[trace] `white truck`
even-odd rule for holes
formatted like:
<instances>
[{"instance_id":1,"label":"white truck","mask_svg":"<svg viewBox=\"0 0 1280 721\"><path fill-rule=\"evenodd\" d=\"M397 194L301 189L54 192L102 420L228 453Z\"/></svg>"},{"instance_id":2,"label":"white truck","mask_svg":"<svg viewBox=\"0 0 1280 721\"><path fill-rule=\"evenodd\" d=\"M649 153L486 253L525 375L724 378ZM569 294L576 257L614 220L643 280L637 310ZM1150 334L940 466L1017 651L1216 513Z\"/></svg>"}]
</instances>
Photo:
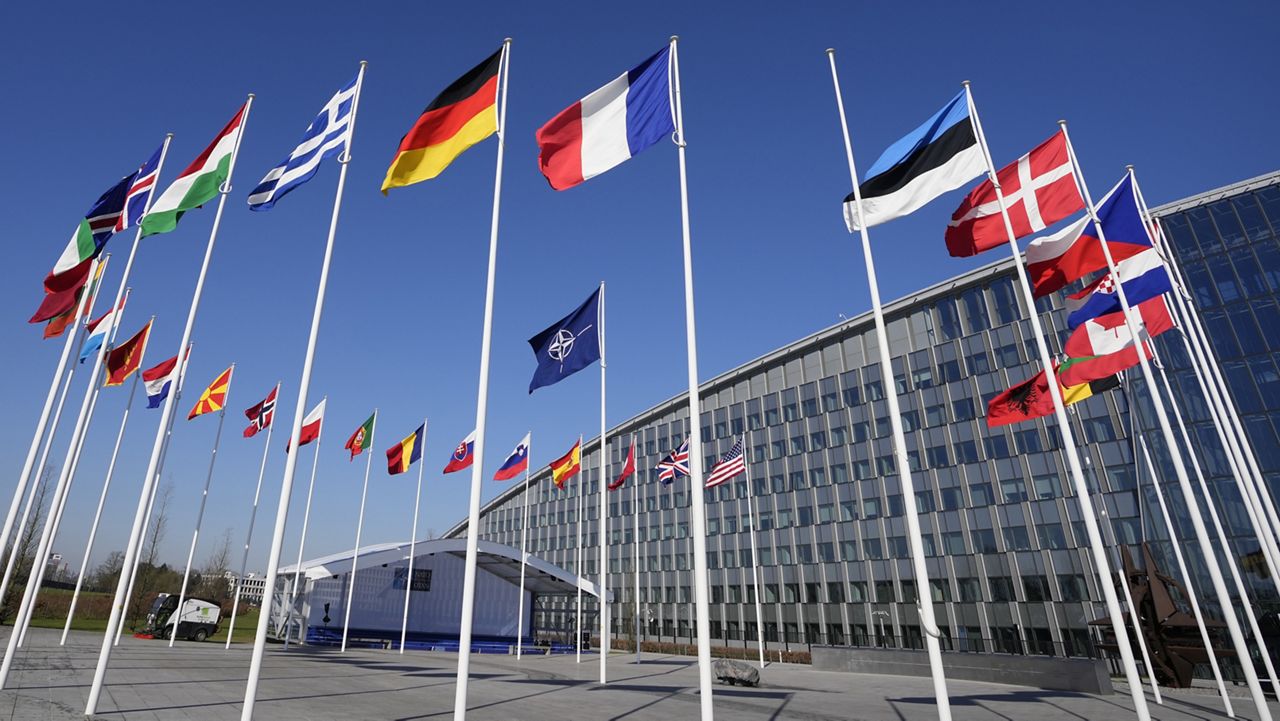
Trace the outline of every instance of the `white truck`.
<instances>
[{"instance_id":1,"label":"white truck","mask_svg":"<svg viewBox=\"0 0 1280 721\"><path fill-rule=\"evenodd\" d=\"M177 622L177 638L195 641L203 641L218 632L222 609L218 603L204 599L194 598L185 599L181 613L175 613L178 602L177 594L160 593L149 610L147 617L147 629L140 635L157 638L168 639L172 635L174 622Z\"/></svg>"}]
</instances>

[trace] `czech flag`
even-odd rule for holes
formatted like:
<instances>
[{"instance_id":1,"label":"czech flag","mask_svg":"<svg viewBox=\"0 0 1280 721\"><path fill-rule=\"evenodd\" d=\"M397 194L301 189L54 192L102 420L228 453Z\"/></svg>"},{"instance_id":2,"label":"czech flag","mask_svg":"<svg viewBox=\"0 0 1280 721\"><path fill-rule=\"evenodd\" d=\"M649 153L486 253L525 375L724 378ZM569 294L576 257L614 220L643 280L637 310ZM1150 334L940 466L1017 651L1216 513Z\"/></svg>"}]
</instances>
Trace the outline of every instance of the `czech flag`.
<instances>
[{"instance_id":1,"label":"czech flag","mask_svg":"<svg viewBox=\"0 0 1280 721\"><path fill-rule=\"evenodd\" d=\"M473 454L475 437L475 431L472 431L456 448L448 463L443 469L443 473L450 473L462 470L469 467L473 464L474 458Z\"/></svg>"},{"instance_id":2,"label":"czech flag","mask_svg":"<svg viewBox=\"0 0 1280 721\"><path fill-rule=\"evenodd\" d=\"M414 433L397 443L386 451L388 466L389 475L396 475L405 472L415 462L420 461L424 442L426 425L425 423L416 429Z\"/></svg>"},{"instance_id":3,"label":"czech flag","mask_svg":"<svg viewBox=\"0 0 1280 721\"><path fill-rule=\"evenodd\" d=\"M564 190L611 169L674 133L669 74L670 47L666 47L637 66L560 112L535 133L540 148L539 165L541 171L555 190Z\"/></svg>"},{"instance_id":4,"label":"czech flag","mask_svg":"<svg viewBox=\"0 0 1280 721\"><path fill-rule=\"evenodd\" d=\"M528 469L528 457L531 435L527 434L493 476L495 481L505 481L513 478Z\"/></svg>"}]
</instances>

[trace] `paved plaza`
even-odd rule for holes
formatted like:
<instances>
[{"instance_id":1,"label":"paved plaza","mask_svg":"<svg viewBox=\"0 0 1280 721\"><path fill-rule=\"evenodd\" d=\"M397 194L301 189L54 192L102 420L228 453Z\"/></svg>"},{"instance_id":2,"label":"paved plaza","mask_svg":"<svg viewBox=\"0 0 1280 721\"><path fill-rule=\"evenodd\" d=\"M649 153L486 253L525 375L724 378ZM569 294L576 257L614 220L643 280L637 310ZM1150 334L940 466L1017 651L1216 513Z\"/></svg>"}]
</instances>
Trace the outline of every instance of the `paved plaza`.
<instances>
[{"instance_id":1,"label":"paved plaza","mask_svg":"<svg viewBox=\"0 0 1280 721\"><path fill-rule=\"evenodd\" d=\"M572 656L541 657L473 656L469 719L668 721L698 718L696 667L690 658L647 654L638 666L631 655L618 655L610 660L611 683L605 688L597 685L598 657L590 655L579 665ZM341 654L334 649L268 648L256 716L265 720L386 720L447 719L451 717L456 656L449 654L356 650ZM218 720L239 718L250 648L242 644L226 651L218 644L182 643L170 650L164 642L126 638L114 655L98 717L105 719L173 719ZM814 672L806 666L774 664L763 671L763 688L751 689L716 686L716 707L719 719L778 721L910 721L935 719L929 679ZM9 689L0 693L0 718L27 721L81 719L101 636L86 632L73 634L66 647L58 647L58 631L32 629L15 665ZM1104 697L956 680L950 686L956 721L1037 721L1041 719L1133 719L1129 698L1123 692ZM1226 718L1216 697L1203 689L1167 693L1164 707L1153 706L1153 717L1162 721ZM1247 699L1237 698L1238 719L1257 719Z\"/></svg>"}]
</instances>

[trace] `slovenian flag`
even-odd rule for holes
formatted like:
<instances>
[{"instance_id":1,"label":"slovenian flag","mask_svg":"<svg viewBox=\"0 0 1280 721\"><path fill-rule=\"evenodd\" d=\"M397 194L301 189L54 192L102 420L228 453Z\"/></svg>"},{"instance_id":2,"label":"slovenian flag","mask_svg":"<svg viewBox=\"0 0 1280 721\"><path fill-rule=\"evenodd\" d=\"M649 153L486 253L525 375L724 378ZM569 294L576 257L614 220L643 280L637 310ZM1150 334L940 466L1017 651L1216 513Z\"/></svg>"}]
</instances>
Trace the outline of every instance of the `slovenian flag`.
<instances>
[{"instance_id":1,"label":"slovenian flag","mask_svg":"<svg viewBox=\"0 0 1280 721\"><path fill-rule=\"evenodd\" d=\"M1172 290L1172 285L1163 261L1156 249L1152 248L1116 264L1117 271L1127 300L1131 307ZM1087 286L1080 292L1066 297L1067 325L1073 330L1088 320L1110 313L1119 312L1121 308L1113 277L1108 273Z\"/></svg>"},{"instance_id":2,"label":"slovenian flag","mask_svg":"<svg viewBox=\"0 0 1280 721\"><path fill-rule=\"evenodd\" d=\"M456 448L448 463L443 470L443 473L449 473L459 471L469 467L473 464L474 458L473 454L475 437L476 433L472 431Z\"/></svg>"},{"instance_id":3,"label":"slovenian flag","mask_svg":"<svg viewBox=\"0 0 1280 721\"><path fill-rule=\"evenodd\" d=\"M494 480L499 481L509 480L528 469L528 456L531 438L531 434L527 434L495 473Z\"/></svg>"},{"instance_id":4,"label":"slovenian flag","mask_svg":"<svg viewBox=\"0 0 1280 721\"><path fill-rule=\"evenodd\" d=\"M165 401L178 374L177 369L177 355L149 369L144 371L142 376L148 399L148 408L158 408Z\"/></svg>"},{"instance_id":5,"label":"slovenian flag","mask_svg":"<svg viewBox=\"0 0 1280 721\"><path fill-rule=\"evenodd\" d=\"M535 133L540 150L539 161L540 170L555 190L564 190L611 169L675 132L670 93L670 47L667 47L556 115Z\"/></svg>"}]
</instances>

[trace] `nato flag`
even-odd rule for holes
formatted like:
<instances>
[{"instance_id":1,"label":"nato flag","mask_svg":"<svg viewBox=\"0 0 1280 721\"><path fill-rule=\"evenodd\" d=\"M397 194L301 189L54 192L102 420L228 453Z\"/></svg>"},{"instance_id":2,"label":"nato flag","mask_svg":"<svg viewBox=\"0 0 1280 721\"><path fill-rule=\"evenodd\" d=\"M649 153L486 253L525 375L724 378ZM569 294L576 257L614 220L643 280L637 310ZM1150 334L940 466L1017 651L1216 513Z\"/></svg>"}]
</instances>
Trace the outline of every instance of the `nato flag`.
<instances>
[{"instance_id":1,"label":"nato flag","mask_svg":"<svg viewBox=\"0 0 1280 721\"><path fill-rule=\"evenodd\" d=\"M530 384L530 394L537 388L551 385L600 359L600 300L601 290L597 289L585 302L568 315L529 340L537 361L537 367Z\"/></svg>"}]
</instances>

